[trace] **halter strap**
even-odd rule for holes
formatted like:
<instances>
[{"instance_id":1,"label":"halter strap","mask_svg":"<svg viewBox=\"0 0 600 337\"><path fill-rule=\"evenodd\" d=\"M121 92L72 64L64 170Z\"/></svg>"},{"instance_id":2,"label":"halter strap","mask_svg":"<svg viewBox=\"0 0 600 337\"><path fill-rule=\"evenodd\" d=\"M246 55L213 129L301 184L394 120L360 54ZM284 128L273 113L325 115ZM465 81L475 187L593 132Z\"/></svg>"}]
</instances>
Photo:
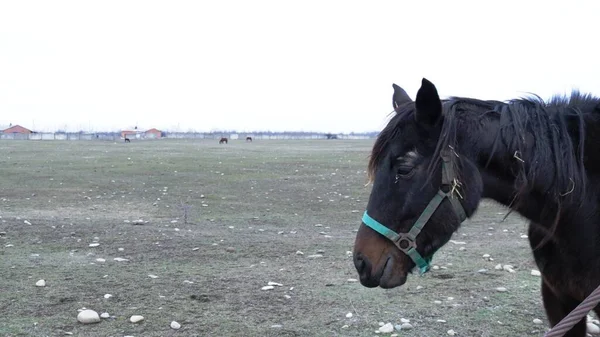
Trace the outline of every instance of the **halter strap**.
<instances>
[{"instance_id":1,"label":"halter strap","mask_svg":"<svg viewBox=\"0 0 600 337\"><path fill-rule=\"evenodd\" d=\"M363 223L369 227L390 240L404 253L410 257L417 266L422 275L430 269L430 263L435 252L424 259L417 250L416 238L436 210L444 199L448 198L452 205L455 213L462 223L466 218L466 213L462 205L458 199L454 197L455 187L459 184L455 179L456 176L451 164L451 154L447 151L442 151L441 155L442 161L442 183L439 190L431 200L410 229L408 233L397 233L374 219L365 211L362 218ZM447 188L447 192L442 191L445 186Z\"/></svg>"}]
</instances>

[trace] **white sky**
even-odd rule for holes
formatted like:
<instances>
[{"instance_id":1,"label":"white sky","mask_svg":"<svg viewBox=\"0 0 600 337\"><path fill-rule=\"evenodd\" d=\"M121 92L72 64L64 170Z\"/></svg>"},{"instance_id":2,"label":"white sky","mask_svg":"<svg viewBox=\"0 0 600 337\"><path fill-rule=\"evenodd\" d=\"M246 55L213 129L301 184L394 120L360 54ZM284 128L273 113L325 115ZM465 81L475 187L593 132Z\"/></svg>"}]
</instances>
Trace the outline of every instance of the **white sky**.
<instances>
[{"instance_id":1,"label":"white sky","mask_svg":"<svg viewBox=\"0 0 600 337\"><path fill-rule=\"evenodd\" d=\"M414 98L423 76L434 82L442 96L468 96L485 99L507 99L533 92L545 98L577 88L600 95L600 27L598 23L600 1L381 1L258 1L209 0L205 1L42 1L8 0L0 2L0 125L18 124L41 131L68 130L117 130L133 127L206 131L216 129L343 132L377 131L383 127L391 110L392 82L402 86Z\"/></svg>"}]
</instances>

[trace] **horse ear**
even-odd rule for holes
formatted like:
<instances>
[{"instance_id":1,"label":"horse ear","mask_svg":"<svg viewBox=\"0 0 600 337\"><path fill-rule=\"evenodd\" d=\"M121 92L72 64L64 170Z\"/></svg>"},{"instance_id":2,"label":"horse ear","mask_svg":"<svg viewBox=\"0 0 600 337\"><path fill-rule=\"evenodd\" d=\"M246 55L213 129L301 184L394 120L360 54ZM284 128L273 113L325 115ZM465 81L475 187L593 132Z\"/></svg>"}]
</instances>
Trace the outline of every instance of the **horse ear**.
<instances>
[{"instance_id":1,"label":"horse ear","mask_svg":"<svg viewBox=\"0 0 600 337\"><path fill-rule=\"evenodd\" d=\"M423 77L421 87L416 96L416 110L415 117L417 122L428 125L433 125L438 121L442 113L442 105L436 88L433 83L424 78Z\"/></svg>"},{"instance_id":2,"label":"horse ear","mask_svg":"<svg viewBox=\"0 0 600 337\"><path fill-rule=\"evenodd\" d=\"M394 93L393 96L393 108L396 109L402 104L412 102L411 98L408 95L404 89L395 84L393 84Z\"/></svg>"}]
</instances>

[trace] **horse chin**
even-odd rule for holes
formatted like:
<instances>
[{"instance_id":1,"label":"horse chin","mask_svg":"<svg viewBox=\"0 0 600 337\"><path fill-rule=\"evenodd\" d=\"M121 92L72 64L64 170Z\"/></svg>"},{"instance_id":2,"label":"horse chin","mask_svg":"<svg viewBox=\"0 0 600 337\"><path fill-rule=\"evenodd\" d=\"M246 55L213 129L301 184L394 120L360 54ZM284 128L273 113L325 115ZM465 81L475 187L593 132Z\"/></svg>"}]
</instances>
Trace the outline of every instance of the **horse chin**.
<instances>
[{"instance_id":1,"label":"horse chin","mask_svg":"<svg viewBox=\"0 0 600 337\"><path fill-rule=\"evenodd\" d=\"M379 281L379 286L385 289L389 289L401 286L406 283L407 279L408 272L401 270L404 268L398 268L395 264L393 258L389 258L386 262L386 264L383 269L381 277Z\"/></svg>"}]
</instances>

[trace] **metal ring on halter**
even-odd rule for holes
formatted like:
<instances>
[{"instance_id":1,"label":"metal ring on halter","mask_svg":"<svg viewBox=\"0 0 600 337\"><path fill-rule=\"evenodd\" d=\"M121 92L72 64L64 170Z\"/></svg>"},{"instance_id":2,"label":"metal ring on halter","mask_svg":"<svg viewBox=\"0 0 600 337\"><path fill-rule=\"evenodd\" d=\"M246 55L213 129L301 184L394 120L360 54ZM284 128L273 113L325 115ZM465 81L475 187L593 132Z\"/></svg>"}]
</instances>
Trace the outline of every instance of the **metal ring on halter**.
<instances>
[{"instance_id":1,"label":"metal ring on halter","mask_svg":"<svg viewBox=\"0 0 600 337\"><path fill-rule=\"evenodd\" d=\"M400 250L406 254L411 248L416 249L417 245L415 241L412 238L411 239L407 233L398 233L399 237L398 238L394 243Z\"/></svg>"}]
</instances>

